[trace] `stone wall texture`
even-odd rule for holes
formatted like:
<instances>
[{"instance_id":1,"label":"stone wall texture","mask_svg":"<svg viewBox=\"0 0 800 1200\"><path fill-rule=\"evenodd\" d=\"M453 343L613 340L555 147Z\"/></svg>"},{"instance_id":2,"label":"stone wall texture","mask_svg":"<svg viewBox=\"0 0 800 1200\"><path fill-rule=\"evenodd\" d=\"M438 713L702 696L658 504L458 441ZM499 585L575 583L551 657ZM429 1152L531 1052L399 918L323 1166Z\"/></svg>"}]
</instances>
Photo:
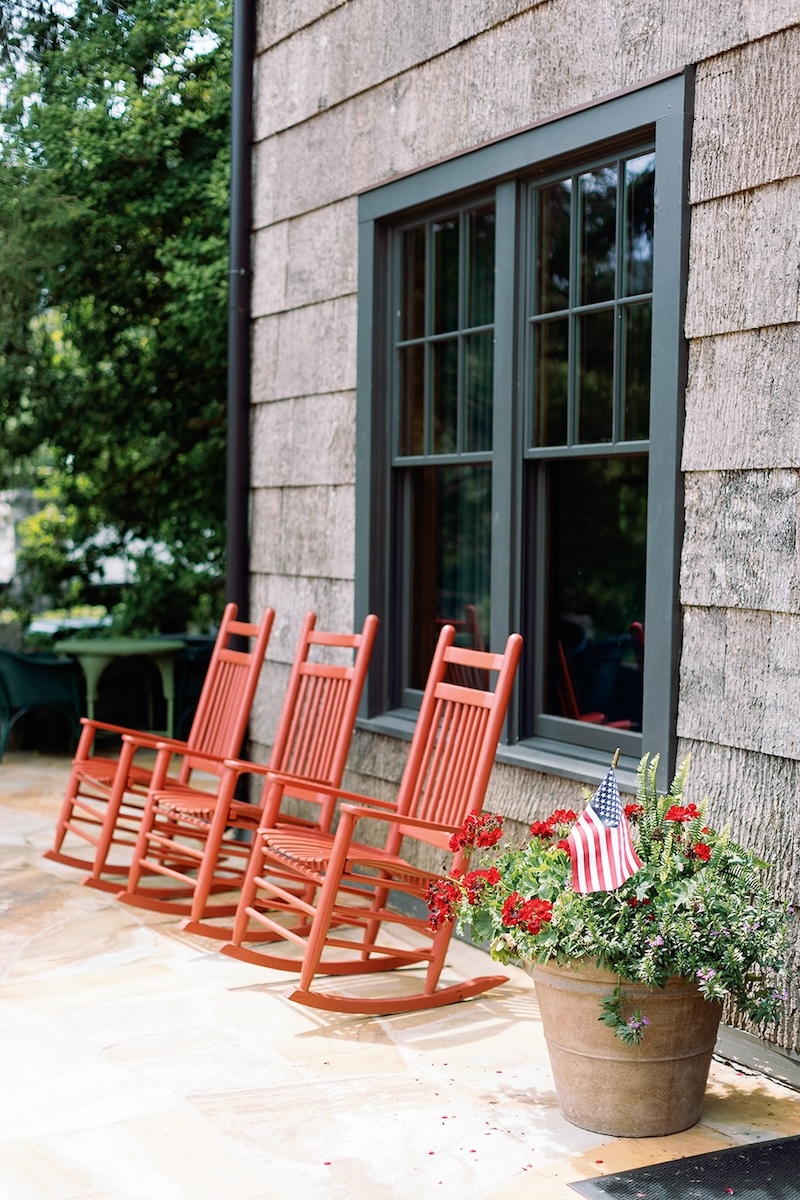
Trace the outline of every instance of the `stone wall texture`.
<instances>
[{"instance_id":1,"label":"stone wall texture","mask_svg":"<svg viewBox=\"0 0 800 1200\"><path fill-rule=\"evenodd\" d=\"M253 721L254 753L267 753L303 612L316 609L321 627L353 625L358 191L689 64L697 68L688 202L691 214L686 322L689 362L683 452L685 515L680 592L684 633L680 665L679 749L693 752L691 790L711 798L712 813L775 862L775 883L785 896L800 901L800 402L800 87L800 0L435 0L257 0L253 165L254 169L251 572L253 604L271 603L279 613ZM498 765L489 802L523 824L559 805L575 806L580 787L562 778ZM351 755L349 782L391 796L405 762L405 742L358 731ZM777 1041L798 1049L800 992L794 987Z\"/></svg>"}]
</instances>

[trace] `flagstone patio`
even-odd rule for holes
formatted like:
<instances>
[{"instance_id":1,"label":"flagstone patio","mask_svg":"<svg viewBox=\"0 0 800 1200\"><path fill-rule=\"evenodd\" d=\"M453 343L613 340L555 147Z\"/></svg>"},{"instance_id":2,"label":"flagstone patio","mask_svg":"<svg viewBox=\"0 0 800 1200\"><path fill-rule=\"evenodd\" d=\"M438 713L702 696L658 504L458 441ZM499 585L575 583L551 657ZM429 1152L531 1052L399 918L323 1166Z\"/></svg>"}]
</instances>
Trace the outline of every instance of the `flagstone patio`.
<instances>
[{"instance_id":1,"label":"flagstone patio","mask_svg":"<svg viewBox=\"0 0 800 1200\"><path fill-rule=\"evenodd\" d=\"M69 766L68 759L15 751L0 763L0 1046L3 1120L0 1124L0 1200L330 1200L565 1200L576 1195L568 1183L629 1168L800 1131L800 1092L761 1072L714 1060L702 1122L682 1135L640 1140L608 1138L568 1125L557 1107L532 981L523 971L510 969L510 983L471 1002L439 1010L379 1019L316 1013L284 999L288 976L223 958L212 943L179 933L175 919L126 908L108 895L80 886L78 872L44 860ZM487 972L487 956L474 948L454 941L448 969L458 977Z\"/></svg>"}]
</instances>

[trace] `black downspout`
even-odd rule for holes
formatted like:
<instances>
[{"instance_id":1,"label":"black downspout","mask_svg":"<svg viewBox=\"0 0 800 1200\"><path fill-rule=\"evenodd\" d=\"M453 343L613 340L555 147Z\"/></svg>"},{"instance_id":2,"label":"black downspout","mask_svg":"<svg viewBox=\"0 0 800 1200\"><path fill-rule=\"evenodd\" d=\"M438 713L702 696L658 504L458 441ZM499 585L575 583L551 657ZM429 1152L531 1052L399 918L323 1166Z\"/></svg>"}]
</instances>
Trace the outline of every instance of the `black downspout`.
<instances>
[{"instance_id":1,"label":"black downspout","mask_svg":"<svg viewBox=\"0 0 800 1200\"><path fill-rule=\"evenodd\" d=\"M227 401L228 432L227 451L226 526L226 598L238 605L240 619L247 620L249 615L249 398L250 376L250 284L252 79L254 50L255 0L233 0L230 244L228 344Z\"/></svg>"}]
</instances>

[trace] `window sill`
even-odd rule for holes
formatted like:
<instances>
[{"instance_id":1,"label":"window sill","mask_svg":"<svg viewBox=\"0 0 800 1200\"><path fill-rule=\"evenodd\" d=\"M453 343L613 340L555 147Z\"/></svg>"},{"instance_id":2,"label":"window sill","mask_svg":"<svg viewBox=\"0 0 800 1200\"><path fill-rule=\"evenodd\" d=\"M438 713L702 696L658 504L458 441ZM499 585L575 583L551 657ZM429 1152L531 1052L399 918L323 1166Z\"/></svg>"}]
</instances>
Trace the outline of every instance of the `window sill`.
<instances>
[{"instance_id":1,"label":"window sill","mask_svg":"<svg viewBox=\"0 0 800 1200\"><path fill-rule=\"evenodd\" d=\"M606 752L543 738L535 738L513 745L499 744L496 761L507 765L568 779L594 788L601 782L610 764L610 757ZM369 733L411 740L417 715L416 710L400 708L370 719L362 718L357 721L357 728ZM616 772L620 790L628 794L635 793L635 778L639 758L620 754Z\"/></svg>"}]
</instances>

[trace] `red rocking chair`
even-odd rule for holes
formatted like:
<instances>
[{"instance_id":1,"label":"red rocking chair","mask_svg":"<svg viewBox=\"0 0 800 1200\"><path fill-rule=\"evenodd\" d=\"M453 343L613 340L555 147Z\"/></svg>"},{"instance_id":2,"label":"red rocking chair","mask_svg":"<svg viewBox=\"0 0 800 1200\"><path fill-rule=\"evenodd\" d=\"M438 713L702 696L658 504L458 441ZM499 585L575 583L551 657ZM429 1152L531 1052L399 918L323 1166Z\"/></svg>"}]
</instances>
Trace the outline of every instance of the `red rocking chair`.
<instances>
[{"instance_id":1,"label":"red rocking chair","mask_svg":"<svg viewBox=\"0 0 800 1200\"><path fill-rule=\"evenodd\" d=\"M54 846L43 857L91 872L83 882L103 890L118 892L131 865L107 861L112 846L134 847L153 771L153 754L158 745L167 745L182 757L178 774L162 781L165 788L188 785L195 770L220 775L223 761L240 753L274 618L274 611L267 607L259 624L237 621L237 605L226 605L189 734L183 742L82 717L83 728L56 827ZM122 746L117 758L95 752L95 738L100 731L122 735ZM94 848L90 855L81 856L61 850L67 834L75 835ZM251 639L250 648L239 649L244 639ZM150 762L140 762L146 751Z\"/></svg>"},{"instance_id":2,"label":"red rocking chair","mask_svg":"<svg viewBox=\"0 0 800 1200\"><path fill-rule=\"evenodd\" d=\"M521 652L522 637L512 634L502 655L454 647L455 628L448 625L441 630L395 804L341 791L334 793L341 802L335 834L282 827L276 823L285 783L275 776L240 898L232 941L221 948L225 955L300 974L299 982L286 996L302 1004L330 1011L383 1014L435 1007L472 997L506 980L497 974L438 987L452 930L451 922L432 932L424 911L428 885L443 876L450 837L460 829L467 814L481 812ZM419 964L427 964L423 986L401 995L349 994L317 988L318 975L359 977ZM496 678L494 689L447 682L450 667L464 668ZM288 950L256 949L245 943L288 942ZM418 847L413 861L402 854L404 841ZM370 830L369 842L355 840L356 829ZM458 870L463 862L460 850L451 863ZM436 867L423 866L426 857L440 860Z\"/></svg>"},{"instance_id":3,"label":"red rocking chair","mask_svg":"<svg viewBox=\"0 0 800 1200\"><path fill-rule=\"evenodd\" d=\"M229 938L232 933L230 921L224 927L211 922L235 915L239 890L250 855L252 839L262 816L262 806L235 798L236 785L243 775L282 773L287 796L292 798L296 810L309 801L313 828L329 828L335 804L327 789L336 789L342 780L378 623L377 617L369 614L359 634L315 631L313 612L304 621L269 764L265 765L233 760L226 763L216 796L187 788L163 790L161 780L172 750L165 748L156 769L129 875L128 888L117 898L139 907L186 916L183 929L210 937ZM309 819L297 811L293 815L283 814L281 819L297 827L307 828ZM173 881L171 888L148 886L153 874ZM227 902L214 902L210 897L234 891L238 894Z\"/></svg>"}]
</instances>

